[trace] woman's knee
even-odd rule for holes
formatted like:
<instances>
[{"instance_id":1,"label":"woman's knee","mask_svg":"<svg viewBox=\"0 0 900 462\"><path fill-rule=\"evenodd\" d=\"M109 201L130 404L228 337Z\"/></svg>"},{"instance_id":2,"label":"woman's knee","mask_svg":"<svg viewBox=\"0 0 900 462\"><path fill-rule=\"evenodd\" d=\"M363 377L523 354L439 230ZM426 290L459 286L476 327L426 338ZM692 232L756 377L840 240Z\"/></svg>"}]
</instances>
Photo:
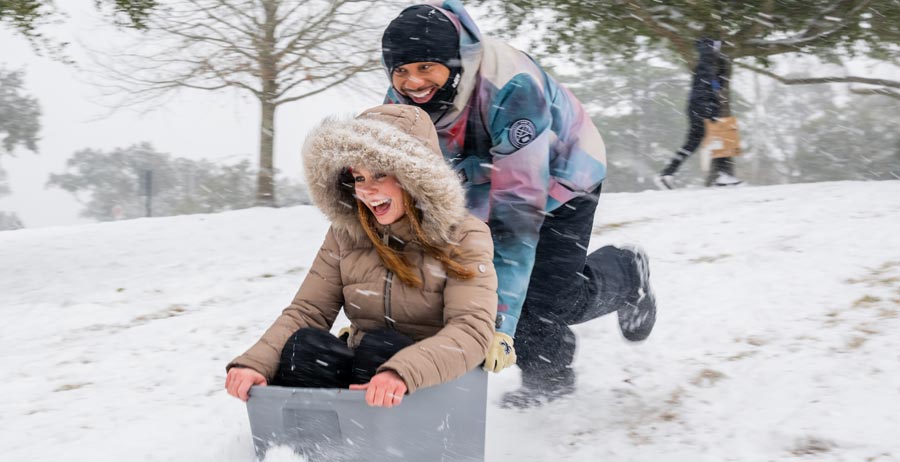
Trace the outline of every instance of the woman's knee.
<instances>
[{"instance_id":1,"label":"woman's knee","mask_svg":"<svg viewBox=\"0 0 900 462\"><path fill-rule=\"evenodd\" d=\"M281 360L277 377L279 384L298 387L318 387L341 388L349 385L353 358L353 352L340 340L324 330L312 328L302 328L293 334L286 343L282 351Z\"/></svg>"},{"instance_id":2,"label":"woman's knee","mask_svg":"<svg viewBox=\"0 0 900 462\"><path fill-rule=\"evenodd\" d=\"M353 383L367 383L376 372L379 367L402 349L414 343L413 339L394 330L382 329L366 333L354 353L355 357L351 379Z\"/></svg>"}]
</instances>

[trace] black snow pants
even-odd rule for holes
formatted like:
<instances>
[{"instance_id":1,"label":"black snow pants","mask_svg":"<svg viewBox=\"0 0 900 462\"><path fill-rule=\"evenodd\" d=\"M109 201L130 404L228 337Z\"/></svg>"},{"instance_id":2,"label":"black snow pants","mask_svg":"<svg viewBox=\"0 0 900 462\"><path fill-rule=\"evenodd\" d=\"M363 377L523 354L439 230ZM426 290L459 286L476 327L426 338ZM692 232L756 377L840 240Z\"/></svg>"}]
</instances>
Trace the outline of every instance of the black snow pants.
<instances>
[{"instance_id":1,"label":"black snow pants","mask_svg":"<svg viewBox=\"0 0 900 462\"><path fill-rule=\"evenodd\" d=\"M348 388L350 384L361 384L368 383L381 365L402 349L414 343L412 339L395 331L387 329L366 333L355 351L350 349L344 341L323 330L314 328L302 328L293 334L285 344L274 385L311 388Z\"/></svg>"},{"instance_id":2,"label":"black snow pants","mask_svg":"<svg viewBox=\"0 0 900 462\"><path fill-rule=\"evenodd\" d=\"M697 150L705 135L704 119L695 111L689 109L689 129L686 141L682 147L675 154L668 165L661 173L663 175L673 175L684 161Z\"/></svg>"},{"instance_id":3,"label":"black snow pants","mask_svg":"<svg viewBox=\"0 0 900 462\"><path fill-rule=\"evenodd\" d=\"M515 338L515 346L518 358L517 363L523 373L523 382L530 383L558 380L572 374L569 367L573 360L576 347L576 338L569 326L594 319L623 307L628 296L638 290L639 279L633 260L633 252L612 246L603 247L588 255L587 251L600 192L600 187L592 193L572 200L552 212L544 221L537 246L535 262Z\"/></svg>"}]
</instances>

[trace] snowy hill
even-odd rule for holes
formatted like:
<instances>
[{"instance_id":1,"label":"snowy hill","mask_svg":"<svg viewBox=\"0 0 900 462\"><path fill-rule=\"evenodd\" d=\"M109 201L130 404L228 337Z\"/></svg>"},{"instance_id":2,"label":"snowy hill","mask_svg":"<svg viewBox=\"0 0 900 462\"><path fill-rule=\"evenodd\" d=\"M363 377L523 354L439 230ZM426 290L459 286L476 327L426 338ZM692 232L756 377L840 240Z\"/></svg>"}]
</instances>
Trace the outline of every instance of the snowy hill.
<instances>
[{"instance_id":1,"label":"snowy hill","mask_svg":"<svg viewBox=\"0 0 900 462\"><path fill-rule=\"evenodd\" d=\"M490 377L487 461L764 461L768 460L875 461L900 460L900 190L900 181L823 183L784 186L603 195L591 248L610 243L639 243L648 250L660 311L656 330L644 345L631 345L622 340L613 316L575 327L581 343L576 362L579 378L577 395L536 411L499 410L498 396L519 386L515 370ZM187 216L0 233L0 309L4 320L0 340L5 375L0 385L0 461L253 461L254 454L244 405L224 392L224 364L255 341L293 296L328 225L313 207L253 209L213 215Z\"/></svg>"}]
</instances>

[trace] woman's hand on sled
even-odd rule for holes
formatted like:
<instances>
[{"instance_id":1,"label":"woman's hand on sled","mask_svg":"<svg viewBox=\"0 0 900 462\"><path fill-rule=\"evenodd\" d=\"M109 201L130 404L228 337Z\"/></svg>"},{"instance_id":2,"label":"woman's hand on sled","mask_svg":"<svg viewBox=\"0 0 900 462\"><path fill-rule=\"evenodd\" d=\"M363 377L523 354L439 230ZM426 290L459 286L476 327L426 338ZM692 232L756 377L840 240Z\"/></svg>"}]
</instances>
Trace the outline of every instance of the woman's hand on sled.
<instances>
[{"instance_id":1,"label":"woman's hand on sled","mask_svg":"<svg viewBox=\"0 0 900 462\"><path fill-rule=\"evenodd\" d=\"M267 386L267 379L261 374L253 369L242 367L232 367L227 374L225 387L229 394L246 402L249 397L249 389L254 385Z\"/></svg>"},{"instance_id":2,"label":"woman's hand on sled","mask_svg":"<svg viewBox=\"0 0 900 462\"><path fill-rule=\"evenodd\" d=\"M369 383L358 385L350 385L350 390L362 390L366 391L366 401L368 405L372 406L389 408L400 404L404 396L408 389L402 378L395 371L387 370L374 375Z\"/></svg>"}]
</instances>

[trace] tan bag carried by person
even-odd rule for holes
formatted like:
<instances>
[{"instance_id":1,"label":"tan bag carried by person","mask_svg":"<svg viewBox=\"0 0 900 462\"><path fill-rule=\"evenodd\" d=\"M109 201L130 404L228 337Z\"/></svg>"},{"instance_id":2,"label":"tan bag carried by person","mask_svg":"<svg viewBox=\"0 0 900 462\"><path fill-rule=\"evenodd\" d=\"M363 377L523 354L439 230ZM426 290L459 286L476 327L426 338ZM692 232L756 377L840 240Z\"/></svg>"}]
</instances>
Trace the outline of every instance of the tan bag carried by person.
<instances>
[{"instance_id":1,"label":"tan bag carried by person","mask_svg":"<svg viewBox=\"0 0 900 462\"><path fill-rule=\"evenodd\" d=\"M741 155L740 142L737 121L735 117L725 117L715 121L708 119L704 120L705 135L702 146L706 147L712 151L712 158L734 157Z\"/></svg>"}]
</instances>

